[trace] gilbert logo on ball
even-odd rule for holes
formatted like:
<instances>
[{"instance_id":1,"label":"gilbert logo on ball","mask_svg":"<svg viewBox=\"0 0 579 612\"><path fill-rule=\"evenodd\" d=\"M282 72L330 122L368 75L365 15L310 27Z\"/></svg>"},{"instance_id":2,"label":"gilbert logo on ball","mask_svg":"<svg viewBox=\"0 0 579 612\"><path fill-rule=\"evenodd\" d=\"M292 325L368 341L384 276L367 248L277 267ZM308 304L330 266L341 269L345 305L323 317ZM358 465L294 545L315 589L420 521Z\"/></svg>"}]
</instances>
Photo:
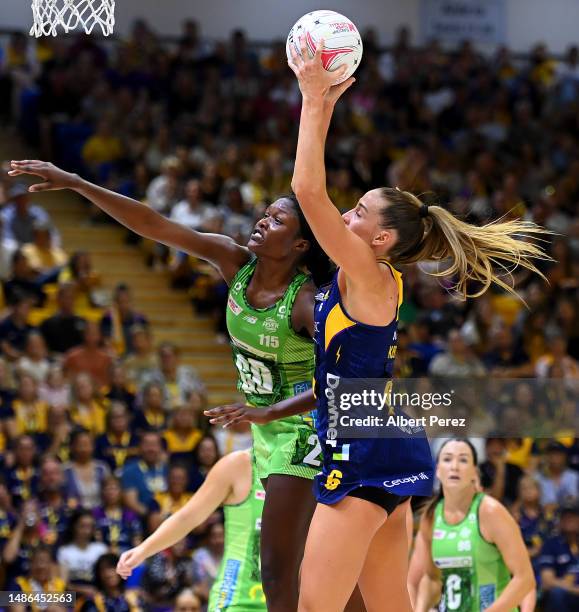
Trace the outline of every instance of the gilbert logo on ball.
<instances>
[{"instance_id":1,"label":"gilbert logo on ball","mask_svg":"<svg viewBox=\"0 0 579 612\"><path fill-rule=\"evenodd\" d=\"M345 64L349 67L345 75L337 83L345 81L354 73L361 61L363 50L362 40L357 28L351 20L335 11L325 10L318 10L306 14L299 19L291 29L288 35L286 45L286 53L289 61L291 58L290 49L292 45L297 54L301 54L300 39L305 38L309 55L313 56L320 41L324 39L324 49L322 53L322 64L327 71L334 71Z\"/></svg>"}]
</instances>

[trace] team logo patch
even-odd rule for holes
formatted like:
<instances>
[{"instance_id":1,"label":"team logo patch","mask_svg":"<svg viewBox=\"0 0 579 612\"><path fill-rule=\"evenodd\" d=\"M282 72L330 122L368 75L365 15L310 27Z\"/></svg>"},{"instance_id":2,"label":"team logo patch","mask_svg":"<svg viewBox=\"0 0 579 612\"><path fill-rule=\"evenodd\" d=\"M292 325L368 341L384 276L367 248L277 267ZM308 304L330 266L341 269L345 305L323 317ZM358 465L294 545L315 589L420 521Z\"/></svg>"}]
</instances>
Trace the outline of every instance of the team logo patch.
<instances>
[{"instance_id":1,"label":"team logo patch","mask_svg":"<svg viewBox=\"0 0 579 612\"><path fill-rule=\"evenodd\" d=\"M237 317L242 311L242 309L237 303L232 296L229 296L228 301L228 307Z\"/></svg>"},{"instance_id":2,"label":"team logo patch","mask_svg":"<svg viewBox=\"0 0 579 612\"><path fill-rule=\"evenodd\" d=\"M309 390L312 386L310 382L304 381L306 382L303 382L295 383L293 387L294 393L294 395L296 395L304 392Z\"/></svg>"},{"instance_id":3,"label":"team logo patch","mask_svg":"<svg viewBox=\"0 0 579 612\"><path fill-rule=\"evenodd\" d=\"M444 530L436 529L433 532L433 539L438 540L444 539L445 535L446 532Z\"/></svg>"},{"instance_id":4,"label":"team logo patch","mask_svg":"<svg viewBox=\"0 0 579 612\"><path fill-rule=\"evenodd\" d=\"M279 323L273 318L269 317L264 321L263 326L268 332L273 332L277 331L279 327Z\"/></svg>"},{"instance_id":5,"label":"team logo patch","mask_svg":"<svg viewBox=\"0 0 579 612\"><path fill-rule=\"evenodd\" d=\"M251 324L255 324L257 321L257 317L255 317L250 315L246 315L243 317L243 321L244 320Z\"/></svg>"},{"instance_id":6,"label":"team logo patch","mask_svg":"<svg viewBox=\"0 0 579 612\"><path fill-rule=\"evenodd\" d=\"M255 491L255 499L262 500L266 499L265 498L265 491L259 489Z\"/></svg>"}]
</instances>

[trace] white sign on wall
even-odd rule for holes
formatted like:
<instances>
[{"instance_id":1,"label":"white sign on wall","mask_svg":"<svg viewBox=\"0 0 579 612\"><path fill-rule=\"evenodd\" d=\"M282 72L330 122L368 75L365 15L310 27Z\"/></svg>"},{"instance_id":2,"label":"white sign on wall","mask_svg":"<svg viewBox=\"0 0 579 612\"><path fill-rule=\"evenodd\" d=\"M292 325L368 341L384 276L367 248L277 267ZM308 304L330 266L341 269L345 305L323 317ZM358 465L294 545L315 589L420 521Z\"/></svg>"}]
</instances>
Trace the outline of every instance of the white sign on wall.
<instances>
[{"instance_id":1,"label":"white sign on wall","mask_svg":"<svg viewBox=\"0 0 579 612\"><path fill-rule=\"evenodd\" d=\"M421 0L421 26L422 40L427 41L433 38L439 39L442 43L458 43L466 39L483 44L500 44L505 42L506 24L506 15L505 0Z\"/></svg>"}]
</instances>

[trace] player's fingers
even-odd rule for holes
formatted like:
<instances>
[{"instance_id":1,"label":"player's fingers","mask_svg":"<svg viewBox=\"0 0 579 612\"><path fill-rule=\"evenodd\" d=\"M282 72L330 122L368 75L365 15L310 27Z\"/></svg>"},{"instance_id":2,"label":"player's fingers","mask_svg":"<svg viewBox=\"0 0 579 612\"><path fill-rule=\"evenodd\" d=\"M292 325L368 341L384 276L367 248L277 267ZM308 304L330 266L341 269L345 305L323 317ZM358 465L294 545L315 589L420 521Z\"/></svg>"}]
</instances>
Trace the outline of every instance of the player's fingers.
<instances>
[{"instance_id":1,"label":"player's fingers","mask_svg":"<svg viewBox=\"0 0 579 612\"><path fill-rule=\"evenodd\" d=\"M300 36L299 38L299 42L303 60L304 60L309 57L307 40L305 36Z\"/></svg>"},{"instance_id":2,"label":"player's fingers","mask_svg":"<svg viewBox=\"0 0 579 612\"><path fill-rule=\"evenodd\" d=\"M290 63L290 67L295 71L303 64L303 58L297 50L294 44L290 44L290 52L293 68Z\"/></svg>"},{"instance_id":3,"label":"player's fingers","mask_svg":"<svg viewBox=\"0 0 579 612\"><path fill-rule=\"evenodd\" d=\"M50 190L53 188L53 184L50 182L43 182L45 183L40 183L32 185L29 188L29 192L39 192L43 191Z\"/></svg>"},{"instance_id":4,"label":"player's fingers","mask_svg":"<svg viewBox=\"0 0 579 612\"><path fill-rule=\"evenodd\" d=\"M230 427L238 423L240 423L248 420L245 416L241 415L232 419L226 424L222 427L226 428Z\"/></svg>"},{"instance_id":5,"label":"player's fingers","mask_svg":"<svg viewBox=\"0 0 579 612\"><path fill-rule=\"evenodd\" d=\"M325 42L323 38L321 38L315 50L314 56L314 60L321 63L321 60Z\"/></svg>"},{"instance_id":6,"label":"player's fingers","mask_svg":"<svg viewBox=\"0 0 579 612\"><path fill-rule=\"evenodd\" d=\"M228 413L222 416L217 417L213 419L210 419L210 423L218 425L227 426L235 418L243 414L243 410L236 410L236 411Z\"/></svg>"}]
</instances>

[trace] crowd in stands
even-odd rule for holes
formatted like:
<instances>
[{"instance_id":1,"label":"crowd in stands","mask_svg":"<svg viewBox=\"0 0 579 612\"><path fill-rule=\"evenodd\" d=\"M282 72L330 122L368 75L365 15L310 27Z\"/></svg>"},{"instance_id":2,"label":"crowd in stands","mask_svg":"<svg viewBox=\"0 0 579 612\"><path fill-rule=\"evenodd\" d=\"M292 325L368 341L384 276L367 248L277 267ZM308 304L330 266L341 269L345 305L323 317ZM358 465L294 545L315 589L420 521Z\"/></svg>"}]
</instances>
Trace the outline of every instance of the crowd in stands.
<instances>
[{"instance_id":1,"label":"crowd in stands","mask_svg":"<svg viewBox=\"0 0 579 612\"><path fill-rule=\"evenodd\" d=\"M408 30L401 29L391 49L380 49L373 29L364 34L364 56L355 84L336 108L327 146L328 190L338 209L347 211L368 188L389 184L410 190L473 223L482 224L501 217L530 219L554 232L545 246L554 260L538 264L547 281L527 273L514 274L522 301L494 288L480 299L459 302L427 266L406 268L395 376L488 380L517 379L489 417L487 438L475 440L481 459L481 486L508 506L519 523L535 567L545 609L576 609L579 598L579 442L577 437L579 357L579 52L576 46L556 60L542 44L521 58L502 47L486 57L467 42L447 52L436 41L414 48ZM4 586L24 590L47 586L76 589L86 610L100 610L115 600L127 610L203 609L223 548L223 529L219 513L171 549L153 558L125 585L113 573L117 555L139 541L194 493L217 458L233 446L199 416L208 398L196 371L179 363L179 353L169 343L154 348L152 326L131 302L130 279L115 290L110 309L98 308L99 275L87 252L66 253L49 215L20 184L0 179L1 267L5 313L0 322L0 400L2 476L0 483L0 543ZM284 43L254 46L237 30L228 41L206 42L196 22L186 21L179 41L162 41L147 23L138 21L127 39L105 43L93 37L47 38L32 43L25 34L14 34L0 52L0 121L11 126L46 159L145 203L177 222L202 231L223 232L243 243L268 202L289 191L300 106L299 89L286 63ZM208 265L159 245L140 244L149 265L169 270L171 286L189 291L196 308L216 314L216 331L222 335L226 288ZM251 444L248 432L239 432L237 447ZM98 211L86 208L94 224L104 221ZM536 382L550 383L537 401ZM563 410L568 429L558 427ZM55 560L60 568L58 576L50 571Z\"/></svg>"}]
</instances>

